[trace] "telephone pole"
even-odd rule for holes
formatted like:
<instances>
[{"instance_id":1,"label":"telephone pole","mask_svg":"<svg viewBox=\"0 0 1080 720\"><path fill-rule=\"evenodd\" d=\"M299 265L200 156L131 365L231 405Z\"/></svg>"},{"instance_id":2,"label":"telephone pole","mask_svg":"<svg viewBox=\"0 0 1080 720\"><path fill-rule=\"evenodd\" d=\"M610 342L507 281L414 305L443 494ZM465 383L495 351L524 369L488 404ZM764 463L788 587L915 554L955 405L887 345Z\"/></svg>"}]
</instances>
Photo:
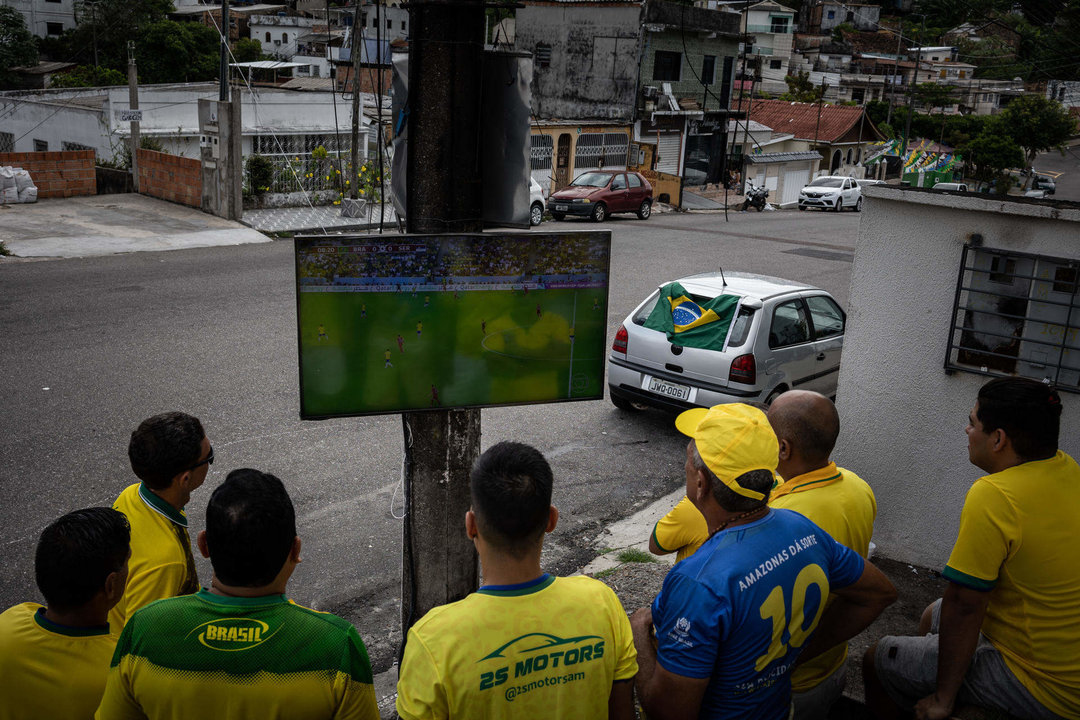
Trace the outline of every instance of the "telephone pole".
<instances>
[{"instance_id":1,"label":"telephone pole","mask_svg":"<svg viewBox=\"0 0 1080 720\"><path fill-rule=\"evenodd\" d=\"M484 5L476 0L422 0L408 4L410 21L406 229L411 233L478 232L482 230L479 142L481 83L484 40ZM402 414L405 449L405 515L403 533L402 610L403 635L400 656L409 627L433 607L461 599L478 587L479 573L476 551L464 532L464 516L470 505L469 473L480 446L480 409L455 409Z\"/></svg>"},{"instance_id":2,"label":"telephone pole","mask_svg":"<svg viewBox=\"0 0 1080 720\"><path fill-rule=\"evenodd\" d=\"M128 59L129 106L132 111L139 110L138 91L137 68L135 57L135 41L127 41ZM140 125L138 120L133 119L130 123L130 138L132 183L133 191L138 193L139 189L138 150L141 146Z\"/></svg>"},{"instance_id":3,"label":"telephone pole","mask_svg":"<svg viewBox=\"0 0 1080 720\"><path fill-rule=\"evenodd\" d=\"M228 84L229 37L230 33L229 18L229 0L223 0L222 7L221 28L220 64L219 73L219 102L227 102L230 98Z\"/></svg>"}]
</instances>

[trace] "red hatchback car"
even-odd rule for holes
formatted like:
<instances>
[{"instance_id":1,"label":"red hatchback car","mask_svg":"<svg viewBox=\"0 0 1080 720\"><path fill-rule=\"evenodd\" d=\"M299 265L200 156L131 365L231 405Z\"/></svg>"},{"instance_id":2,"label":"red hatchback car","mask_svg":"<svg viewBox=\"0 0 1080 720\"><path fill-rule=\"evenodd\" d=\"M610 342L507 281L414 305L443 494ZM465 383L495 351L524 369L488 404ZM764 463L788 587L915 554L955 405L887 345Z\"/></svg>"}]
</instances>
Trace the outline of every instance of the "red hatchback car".
<instances>
[{"instance_id":1,"label":"red hatchback car","mask_svg":"<svg viewBox=\"0 0 1080 720\"><path fill-rule=\"evenodd\" d=\"M551 194L548 199L548 209L556 220L562 220L568 215L590 217L597 222L602 222L612 213L633 212L641 219L647 219L651 214L653 187L644 177L635 171L613 170L588 171L579 176L569 185Z\"/></svg>"}]
</instances>

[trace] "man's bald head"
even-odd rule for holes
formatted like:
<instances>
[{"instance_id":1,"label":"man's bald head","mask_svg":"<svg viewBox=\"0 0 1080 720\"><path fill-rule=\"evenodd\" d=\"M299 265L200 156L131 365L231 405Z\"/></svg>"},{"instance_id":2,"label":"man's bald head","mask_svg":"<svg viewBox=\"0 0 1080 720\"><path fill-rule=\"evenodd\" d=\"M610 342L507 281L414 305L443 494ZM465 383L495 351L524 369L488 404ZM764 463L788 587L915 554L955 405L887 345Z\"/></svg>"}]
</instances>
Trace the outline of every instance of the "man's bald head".
<instances>
[{"instance_id":1,"label":"man's bald head","mask_svg":"<svg viewBox=\"0 0 1080 720\"><path fill-rule=\"evenodd\" d=\"M828 463L839 433L839 416L832 401L819 393L805 390L790 390L780 395L772 402L767 413L768 419L780 441L786 440L806 462L821 465Z\"/></svg>"}]
</instances>

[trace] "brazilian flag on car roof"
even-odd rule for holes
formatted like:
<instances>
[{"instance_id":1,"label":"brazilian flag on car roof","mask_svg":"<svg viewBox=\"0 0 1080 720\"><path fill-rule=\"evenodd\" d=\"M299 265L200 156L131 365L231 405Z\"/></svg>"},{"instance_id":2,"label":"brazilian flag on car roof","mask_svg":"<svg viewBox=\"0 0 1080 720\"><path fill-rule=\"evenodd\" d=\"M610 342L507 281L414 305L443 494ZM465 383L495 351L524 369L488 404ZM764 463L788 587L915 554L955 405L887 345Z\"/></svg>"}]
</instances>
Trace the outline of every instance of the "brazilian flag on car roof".
<instances>
[{"instance_id":1,"label":"brazilian flag on car roof","mask_svg":"<svg viewBox=\"0 0 1080 720\"><path fill-rule=\"evenodd\" d=\"M644 327L666 333L668 341L682 346L718 350L722 348L737 307L739 298L733 295L721 295L709 301L698 302L690 298L685 289L678 283L673 282L660 287L660 295L654 308L644 323Z\"/></svg>"}]
</instances>

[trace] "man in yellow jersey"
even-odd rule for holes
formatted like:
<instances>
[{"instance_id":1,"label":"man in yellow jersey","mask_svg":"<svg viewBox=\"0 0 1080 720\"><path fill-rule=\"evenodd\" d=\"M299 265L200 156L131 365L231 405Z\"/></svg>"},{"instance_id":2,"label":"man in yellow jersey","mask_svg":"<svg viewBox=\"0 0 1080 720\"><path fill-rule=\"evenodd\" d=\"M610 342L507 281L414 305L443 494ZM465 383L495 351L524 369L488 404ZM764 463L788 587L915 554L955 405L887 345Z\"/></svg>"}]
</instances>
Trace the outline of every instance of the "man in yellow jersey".
<instances>
[{"instance_id":1,"label":"man in yellow jersey","mask_svg":"<svg viewBox=\"0 0 1080 720\"><path fill-rule=\"evenodd\" d=\"M100 702L117 636L109 632L108 611L121 597L126 583L130 550L130 531L124 515L109 508L90 508L69 513L50 524L41 534L35 557L35 577L47 606L29 602L17 605L0 614L0 720L31 718L71 720L90 718Z\"/></svg>"},{"instance_id":2,"label":"man in yellow jersey","mask_svg":"<svg viewBox=\"0 0 1080 720\"><path fill-rule=\"evenodd\" d=\"M649 539L649 551L657 555L664 555L676 552L676 562L680 561L692 555L708 538L708 529L704 517L686 495L662 518L656 523Z\"/></svg>"},{"instance_id":3,"label":"man in yellow jersey","mask_svg":"<svg viewBox=\"0 0 1080 720\"><path fill-rule=\"evenodd\" d=\"M620 602L611 589L588 576L554 577L541 571L540 561L544 535L555 528L559 513L551 503L553 474L541 452L521 443L501 442L482 454L471 471L471 508L465 515L465 531L478 550L485 585L465 599L433 609L409 630L398 683L397 713L406 720L475 719L495 720L515 718L598 720L604 718L627 720L634 717L631 682L637 670L630 626Z\"/></svg>"},{"instance_id":4,"label":"man in yellow jersey","mask_svg":"<svg viewBox=\"0 0 1080 720\"><path fill-rule=\"evenodd\" d=\"M1062 409L1059 394L1047 385L1030 379L1010 377L992 380L981 387L966 429L970 462L987 473L970 487L961 514L957 540L942 575L950 582L943 597L925 610L918 629L920 637L884 637L867 651L864 661L868 705L877 718L893 718L913 707L917 718L947 718L957 705L973 705L1020 718L1080 718L1080 566L1075 557L1080 540L1080 466L1057 447Z\"/></svg>"},{"instance_id":5,"label":"man in yellow jersey","mask_svg":"<svg viewBox=\"0 0 1080 720\"><path fill-rule=\"evenodd\" d=\"M126 515L131 527L131 549L130 574L126 592L108 616L112 632L119 634L128 618L138 609L155 600L197 592L199 584L187 530L188 524L184 509L193 491L202 485L214 460L213 450L198 419L181 412L168 412L144 420L131 435L128 451L132 469L141 482L127 487L112 506Z\"/></svg>"},{"instance_id":6,"label":"man in yellow jersey","mask_svg":"<svg viewBox=\"0 0 1080 720\"><path fill-rule=\"evenodd\" d=\"M769 507L788 509L802 514L840 543L866 559L877 511L876 501L871 487L854 473L838 466L829 459L839 433L839 417L832 400L814 391L792 390L779 395L768 408L767 417L778 439L778 473L785 481L770 494ZM847 643L843 643L797 667L791 678L796 720L824 720L834 702L842 695L846 682Z\"/></svg>"},{"instance_id":7,"label":"man in yellow jersey","mask_svg":"<svg viewBox=\"0 0 1080 720\"><path fill-rule=\"evenodd\" d=\"M301 542L296 532L294 507L282 482L275 476L249 469L234 470L212 494L207 507L206 528L196 539L201 553L209 557L214 571L210 590L156 602L135 613L124 628L113 657L104 694L96 716L100 720L147 718L178 720L182 718L300 718L307 720L379 720L367 650L351 624L335 616L295 605L285 595L288 582L300 559Z\"/></svg>"}]
</instances>

